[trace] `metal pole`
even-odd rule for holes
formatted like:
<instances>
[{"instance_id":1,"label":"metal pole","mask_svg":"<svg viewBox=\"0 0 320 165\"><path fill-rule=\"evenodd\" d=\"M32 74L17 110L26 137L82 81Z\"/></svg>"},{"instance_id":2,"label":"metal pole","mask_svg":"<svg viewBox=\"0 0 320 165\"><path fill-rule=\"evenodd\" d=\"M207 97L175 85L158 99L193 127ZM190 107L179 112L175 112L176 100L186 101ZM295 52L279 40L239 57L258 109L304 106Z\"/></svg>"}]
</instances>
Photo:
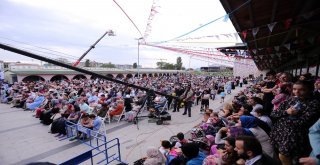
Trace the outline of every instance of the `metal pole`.
<instances>
[{"instance_id":1,"label":"metal pole","mask_svg":"<svg viewBox=\"0 0 320 165\"><path fill-rule=\"evenodd\" d=\"M320 63L318 62L316 69L316 75L314 76L318 77L319 73L319 67Z\"/></svg>"},{"instance_id":2,"label":"metal pole","mask_svg":"<svg viewBox=\"0 0 320 165\"><path fill-rule=\"evenodd\" d=\"M109 30L105 32L93 45L89 47L89 49L85 52L84 53L73 65L73 66L77 66L80 62L91 50L91 49L95 48L96 44L106 35L109 34L109 36L114 36L114 32L111 30Z\"/></svg>"},{"instance_id":3,"label":"metal pole","mask_svg":"<svg viewBox=\"0 0 320 165\"><path fill-rule=\"evenodd\" d=\"M138 63L137 68L138 76L138 80L140 77L139 64L139 60L140 58L139 59L140 49L139 51L140 43L140 39L138 39Z\"/></svg>"},{"instance_id":4,"label":"metal pole","mask_svg":"<svg viewBox=\"0 0 320 165\"><path fill-rule=\"evenodd\" d=\"M138 78L140 78L140 70L139 66L140 60L140 40L144 38L142 37L139 38L135 40L139 41L138 42L138 62L137 66Z\"/></svg>"},{"instance_id":5,"label":"metal pole","mask_svg":"<svg viewBox=\"0 0 320 165\"><path fill-rule=\"evenodd\" d=\"M307 61L306 60L307 64L307 73L309 73L309 67L310 69L309 62L308 58L306 59Z\"/></svg>"}]
</instances>

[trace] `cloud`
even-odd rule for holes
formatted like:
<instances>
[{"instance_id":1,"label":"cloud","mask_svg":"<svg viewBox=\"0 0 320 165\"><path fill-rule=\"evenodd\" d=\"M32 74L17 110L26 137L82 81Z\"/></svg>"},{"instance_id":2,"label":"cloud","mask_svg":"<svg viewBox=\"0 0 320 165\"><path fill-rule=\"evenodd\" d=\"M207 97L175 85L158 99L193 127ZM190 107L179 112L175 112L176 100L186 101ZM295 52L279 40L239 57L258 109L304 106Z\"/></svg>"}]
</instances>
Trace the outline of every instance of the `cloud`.
<instances>
[{"instance_id":1,"label":"cloud","mask_svg":"<svg viewBox=\"0 0 320 165\"><path fill-rule=\"evenodd\" d=\"M91 1L83 0L2 0L0 8L0 42L4 43L8 43L21 48L21 47L37 50L41 47L65 53L61 55L69 54L71 60L82 55L92 44L108 30L111 29L116 32L116 36L112 37L108 36L104 37L92 51L88 53L87 58L98 61L104 61L119 64L131 64L137 61L137 41L135 39L140 37L138 32L131 23L113 1L99 0ZM179 0L162 0L157 2L157 11L159 12L152 21L152 29L147 41L159 41L171 39L187 32L225 14L225 12L219 1L203 0L201 2L194 0L183 1ZM140 29L144 34L153 1L137 0L116 0ZM188 65L190 58L186 55L161 49L141 46L140 53L141 58L140 63L146 66L155 66L157 59L164 58L168 60L165 62L175 63L177 57L181 56L183 60L184 66ZM234 28L230 22L217 21L183 38L235 32ZM187 43L175 42L169 43L173 45L213 47L221 46L221 44L216 43L210 42ZM27 59L22 56L7 52L1 56L5 56L10 59ZM56 58L58 53L40 49L45 52L31 51ZM191 67L200 67L207 62L191 60ZM39 47L32 47L15 41L28 43Z\"/></svg>"}]
</instances>

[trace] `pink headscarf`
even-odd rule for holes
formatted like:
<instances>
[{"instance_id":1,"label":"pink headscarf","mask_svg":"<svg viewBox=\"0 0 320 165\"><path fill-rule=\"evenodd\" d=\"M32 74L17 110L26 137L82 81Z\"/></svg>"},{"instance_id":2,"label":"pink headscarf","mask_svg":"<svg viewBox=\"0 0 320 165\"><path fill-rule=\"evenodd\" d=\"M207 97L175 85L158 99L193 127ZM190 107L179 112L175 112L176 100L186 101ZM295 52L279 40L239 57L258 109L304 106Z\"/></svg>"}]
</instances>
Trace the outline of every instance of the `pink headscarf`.
<instances>
[{"instance_id":1,"label":"pink headscarf","mask_svg":"<svg viewBox=\"0 0 320 165\"><path fill-rule=\"evenodd\" d=\"M208 156L204 159L204 160L202 165L220 165L221 164L221 160L220 156L216 155L210 155Z\"/></svg>"}]
</instances>

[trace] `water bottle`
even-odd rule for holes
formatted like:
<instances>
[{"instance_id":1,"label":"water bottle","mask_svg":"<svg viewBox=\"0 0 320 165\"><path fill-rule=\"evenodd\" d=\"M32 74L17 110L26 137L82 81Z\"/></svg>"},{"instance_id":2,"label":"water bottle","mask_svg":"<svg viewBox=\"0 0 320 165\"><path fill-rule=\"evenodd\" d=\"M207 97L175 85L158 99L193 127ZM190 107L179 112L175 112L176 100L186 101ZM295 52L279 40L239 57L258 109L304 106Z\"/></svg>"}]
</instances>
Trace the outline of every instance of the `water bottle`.
<instances>
[{"instance_id":1,"label":"water bottle","mask_svg":"<svg viewBox=\"0 0 320 165\"><path fill-rule=\"evenodd\" d=\"M297 101L295 105L294 104L292 108L294 108L292 109L299 112L302 108L302 105L300 101ZM297 117L296 116L292 116L291 114L290 119L296 119Z\"/></svg>"},{"instance_id":2,"label":"water bottle","mask_svg":"<svg viewBox=\"0 0 320 165\"><path fill-rule=\"evenodd\" d=\"M293 106L293 109L296 111L300 111L302 107L302 103L301 105L300 101L296 101L298 102Z\"/></svg>"}]
</instances>

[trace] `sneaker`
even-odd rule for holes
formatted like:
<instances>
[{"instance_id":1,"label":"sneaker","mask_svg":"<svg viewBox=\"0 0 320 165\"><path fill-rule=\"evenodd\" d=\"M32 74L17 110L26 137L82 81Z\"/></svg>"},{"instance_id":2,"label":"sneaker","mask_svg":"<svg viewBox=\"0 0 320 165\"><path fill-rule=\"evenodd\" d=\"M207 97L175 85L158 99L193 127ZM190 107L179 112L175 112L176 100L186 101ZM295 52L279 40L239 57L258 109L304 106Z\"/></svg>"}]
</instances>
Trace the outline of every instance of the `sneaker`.
<instances>
[{"instance_id":1,"label":"sneaker","mask_svg":"<svg viewBox=\"0 0 320 165\"><path fill-rule=\"evenodd\" d=\"M58 133L60 134L58 134L53 137L58 137L62 135L63 134Z\"/></svg>"},{"instance_id":2,"label":"sneaker","mask_svg":"<svg viewBox=\"0 0 320 165\"><path fill-rule=\"evenodd\" d=\"M58 138L62 138L66 136L67 135L61 134L62 135L58 136Z\"/></svg>"},{"instance_id":3,"label":"sneaker","mask_svg":"<svg viewBox=\"0 0 320 165\"><path fill-rule=\"evenodd\" d=\"M70 137L69 141L73 141L79 138L77 137L79 136L76 136L71 138Z\"/></svg>"}]
</instances>

